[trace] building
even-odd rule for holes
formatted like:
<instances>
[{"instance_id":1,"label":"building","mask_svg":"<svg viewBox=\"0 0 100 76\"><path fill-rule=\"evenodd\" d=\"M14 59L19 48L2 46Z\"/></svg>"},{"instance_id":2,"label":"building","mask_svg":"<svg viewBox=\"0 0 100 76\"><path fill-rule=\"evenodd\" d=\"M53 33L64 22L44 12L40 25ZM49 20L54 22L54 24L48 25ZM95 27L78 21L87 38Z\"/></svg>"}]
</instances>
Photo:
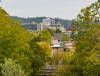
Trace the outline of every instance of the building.
<instances>
[{"instance_id":1,"label":"building","mask_svg":"<svg viewBox=\"0 0 100 76\"><path fill-rule=\"evenodd\" d=\"M52 43L51 46L52 50L52 54L50 55L53 55L57 53L58 52L62 52L63 50L63 46L61 45L61 41L57 39L52 39Z\"/></svg>"},{"instance_id":2,"label":"building","mask_svg":"<svg viewBox=\"0 0 100 76\"><path fill-rule=\"evenodd\" d=\"M41 25L42 23L43 29L48 29L52 26L50 25L55 25L55 19L49 18L45 18L44 20L43 18Z\"/></svg>"},{"instance_id":3,"label":"building","mask_svg":"<svg viewBox=\"0 0 100 76\"><path fill-rule=\"evenodd\" d=\"M54 37L53 35L51 46L52 50L52 54L50 55L55 55L57 52L64 53L74 48L73 43L74 42L70 40L68 41L63 41L63 34L54 34Z\"/></svg>"},{"instance_id":4,"label":"building","mask_svg":"<svg viewBox=\"0 0 100 76\"><path fill-rule=\"evenodd\" d=\"M50 29L54 30L58 30L57 29L61 30L61 32L65 32L67 30L63 27L65 26L63 25L59 22L58 21L55 25L51 25Z\"/></svg>"},{"instance_id":5,"label":"building","mask_svg":"<svg viewBox=\"0 0 100 76\"><path fill-rule=\"evenodd\" d=\"M69 30L67 31L66 32L67 36L71 38L72 34L72 32L73 31Z\"/></svg>"},{"instance_id":6,"label":"building","mask_svg":"<svg viewBox=\"0 0 100 76\"><path fill-rule=\"evenodd\" d=\"M38 23L33 22L31 23L23 23L22 26L29 31L42 31L43 29L42 25Z\"/></svg>"},{"instance_id":7,"label":"building","mask_svg":"<svg viewBox=\"0 0 100 76\"><path fill-rule=\"evenodd\" d=\"M55 25L55 19L50 18L46 18L42 20L42 23L45 25Z\"/></svg>"}]
</instances>

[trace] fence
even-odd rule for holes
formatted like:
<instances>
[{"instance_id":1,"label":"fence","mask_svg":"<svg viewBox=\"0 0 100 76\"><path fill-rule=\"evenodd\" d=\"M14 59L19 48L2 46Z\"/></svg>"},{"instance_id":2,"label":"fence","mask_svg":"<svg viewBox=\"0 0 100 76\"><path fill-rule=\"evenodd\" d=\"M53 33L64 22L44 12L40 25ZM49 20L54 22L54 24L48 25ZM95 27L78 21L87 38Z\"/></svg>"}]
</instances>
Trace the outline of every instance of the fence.
<instances>
[{"instance_id":1,"label":"fence","mask_svg":"<svg viewBox=\"0 0 100 76\"><path fill-rule=\"evenodd\" d=\"M50 66L45 66L47 67L41 68L43 69L38 72L38 76L100 76L100 71L98 66L95 66L91 68L89 69L91 70L87 69L82 69L78 67L70 65L48 65Z\"/></svg>"}]
</instances>

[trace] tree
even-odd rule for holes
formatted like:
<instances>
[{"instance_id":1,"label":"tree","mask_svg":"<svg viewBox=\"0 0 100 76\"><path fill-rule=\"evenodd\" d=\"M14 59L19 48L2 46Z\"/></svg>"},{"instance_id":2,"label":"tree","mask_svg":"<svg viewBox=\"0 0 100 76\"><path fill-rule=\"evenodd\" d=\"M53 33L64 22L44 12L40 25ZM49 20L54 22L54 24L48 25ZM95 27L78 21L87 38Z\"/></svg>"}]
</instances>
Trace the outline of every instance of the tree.
<instances>
[{"instance_id":1,"label":"tree","mask_svg":"<svg viewBox=\"0 0 100 76\"><path fill-rule=\"evenodd\" d=\"M32 75L35 75L38 76L39 73L39 71L42 67L46 65L46 63L49 63L49 60L51 55L51 47L50 47L50 44L47 42L42 41L40 42L38 41L37 37L35 37L35 39L33 38L33 40L31 40L31 42L30 42L30 48L31 48L31 50L33 50L33 53L34 53L34 58L32 59L32 68L33 68L33 74ZM37 39L36 41L35 39ZM35 41L34 40L35 40Z\"/></svg>"},{"instance_id":2,"label":"tree","mask_svg":"<svg viewBox=\"0 0 100 76\"><path fill-rule=\"evenodd\" d=\"M7 60L6 58L3 65L2 63L0 67L1 67L2 76L26 76L24 71L22 70L21 66L11 59L9 58Z\"/></svg>"},{"instance_id":3,"label":"tree","mask_svg":"<svg viewBox=\"0 0 100 76\"><path fill-rule=\"evenodd\" d=\"M43 66L45 61L44 62L44 57L47 57L44 55L46 55L44 51L43 52L41 47L40 49L40 46L36 44L37 45L32 44L34 45L30 45L31 42L34 37L36 38L34 34L35 33L30 33L21 27L19 23L16 24L16 22L12 20L8 14L2 9L0 9L1 14L0 15L0 63L3 63L5 58L12 58L12 59L17 61L18 65L19 63L22 68L23 69L24 69L27 75L31 76L32 74L33 73L34 73L33 69L42 67ZM36 65L36 63L38 67L33 67L33 65ZM3 15L1 11L4 11L4 13ZM35 51L38 50L37 52ZM48 36L48 33L47 34ZM45 34L44 35L45 37ZM38 72L38 69L37 70Z\"/></svg>"},{"instance_id":4,"label":"tree","mask_svg":"<svg viewBox=\"0 0 100 76\"><path fill-rule=\"evenodd\" d=\"M43 31L39 33L39 35L35 38L32 40L36 42L37 41L38 42L42 42L40 41L45 42L49 42L50 44L51 40L51 33L47 30L43 30Z\"/></svg>"},{"instance_id":5,"label":"tree","mask_svg":"<svg viewBox=\"0 0 100 76\"><path fill-rule=\"evenodd\" d=\"M60 29L56 29L55 33L56 32L57 33L61 33L61 30Z\"/></svg>"},{"instance_id":6,"label":"tree","mask_svg":"<svg viewBox=\"0 0 100 76\"><path fill-rule=\"evenodd\" d=\"M70 38L67 34L63 34L63 39L62 40L64 41L68 41Z\"/></svg>"},{"instance_id":7,"label":"tree","mask_svg":"<svg viewBox=\"0 0 100 76\"><path fill-rule=\"evenodd\" d=\"M97 15L99 15L98 11L99 13L99 9L100 7L97 6L97 2L95 3L94 3L87 7L81 10L81 14L79 15L78 15L77 19L74 23L75 27L75 31L79 32L75 35L77 36L74 36L75 42L76 40L76 46L77 44L76 48L77 46L77 50L82 51L80 50L84 50L88 51L93 49L96 44L99 40L99 35L98 31L99 33L99 28L100 28L98 23L95 23L96 18L97 20Z\"/></svg>"},{"instance_id":8,"label":"tree","mask_svg":"<svg viewBox=\"0 0 100 76\"><path fill-rule=\"evenodd\" d=\"M74 54L75 53L71 51L67 52L61 52L59 49L59 52L55 53L51 58L51 64L54 65L70 65L71 62Z\"/></svg>"},{"instance_id":9,"label":"tree","mask_svg":"<svg viewBox=\"0 0 100 76\"><path fill-rule=\"evenodd\" d=\"M76 52L71 63L72 64L78 66L80 69L81 67L83 72L85 71L88 74L84 73L85 75L89 74L90 76L92 75L88 73L90 73L94 71L95 72L98 70L92 70L94 69L90 67L95 67L95 69L97 69L96 65L98 65L99 67L100 63L100 59L96 56L99 55L100 48L99 43L100 45L99 37L100 39L100 33L99 28L100 30L100 24L98 23L99 21L100 16L98 12L99 12L98 10L100 7L97 6L97 2L95 3L94 3L91 5L81 10L81 12L78 16L76 20L77 21L74 21L75 32L78 31L76 32L78 33L74 34L74 40L76 47ZM96 73L95 76L97 76Z\"/></svg>"},{"instance_id":10,"label":"tree","mask_svg":"<svg viewBox=\"0 0 100 76\"><path fill-rule=\"evenodd\" d=\"M46 53L46 54L49 58L51 56L51 52L52 50L50 44L46 42L38 42L38 44L43 52Z\"/></svg>"},{"instance_id":11,"label":"tree","mask_svg":"<svg viewBox=\"0 0 100 76\"><path fill-rule=\"evenodd\" d=\"M18 25L20 24L16 21L10 18L9 14L4 10L0 7L0 27L2 25L3 26L8 25L6 26L11 25Z\"/></svg>"},{"instance_id":12,"label":"tree","mask_svg":"<svg viewBox=\"0 0 100 76\"><path fill-rule=\"evenodd\" d=\"M100 5L97 5L100 3L96 2L87 7L83 9L81 9L81 13L78 15L77 20L81 22L90 22L88 23L95 22L99 22L100 17L100 13L99 8L100 10Z\"/></svg>"},{"instance_id":13,"label":"tree","mask_svg":"<svg viewBox=\"0 0 100 76\"><path fill-rule=\"evenodd\" d=\"M25 71L29 71L27 70L30 69L29 65L30 67L31 65L30 66L31 60L31 55L33 58L34 54L33 52L32 54L32 50L30 48L29 42L30 42L33 37L32 38L33 35L29 33L19 26L12 26L8 25L10 26L0 26L0 31L1 29L0 34L0 62L3 62L4 60L4 58L9 58L9 57L13 59L18 61L22 66L25 70L26 69Z\"/></svg>"}]
</instances>

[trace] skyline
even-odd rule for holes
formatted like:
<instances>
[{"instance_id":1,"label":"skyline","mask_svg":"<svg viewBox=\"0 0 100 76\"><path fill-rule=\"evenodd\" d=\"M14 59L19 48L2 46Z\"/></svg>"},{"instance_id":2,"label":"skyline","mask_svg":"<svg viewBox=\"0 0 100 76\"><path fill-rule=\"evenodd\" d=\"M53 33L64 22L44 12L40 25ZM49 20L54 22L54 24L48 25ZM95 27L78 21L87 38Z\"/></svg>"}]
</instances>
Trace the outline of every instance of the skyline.
<instances>
[{"instance_id":1,"label":"skyline","mask_svg":"<svg viewBox=\"0 0 100 76\"><path fill-rule=\"evenodd\" d=\"M56 0L25 0L27 1L23 0L2 0L2 3L1 1L0 6L4 8L11 16L26 17L38 17L42 16L43 18L43 16L55 18L60 18L67 19L71 20L71 19L75 18L82 8L83 8L91 4L92 3L98 1L96 0L87 0L89 1L85 0L80 0L82 1L78 0L79 1L71 0L58 0L60 1Z\"/></svg>"}]
</instances>

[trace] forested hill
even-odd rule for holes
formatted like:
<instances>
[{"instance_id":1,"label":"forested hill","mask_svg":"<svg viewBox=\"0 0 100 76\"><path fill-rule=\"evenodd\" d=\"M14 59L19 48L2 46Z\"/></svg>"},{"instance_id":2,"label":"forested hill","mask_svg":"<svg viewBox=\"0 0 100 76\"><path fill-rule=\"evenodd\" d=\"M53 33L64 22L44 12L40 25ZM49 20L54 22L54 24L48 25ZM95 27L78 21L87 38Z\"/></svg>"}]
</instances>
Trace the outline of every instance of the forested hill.
<instances>
[{"instance_id":1,"label":"forested hill","mask_svg":"<svg viewBox=\"0 0 100 76\"><path fill-rule=\"evenodd\" d=\"M11 16L12 18L16 20L21 22L22 23L29 23L33 22L40 23L43 21L41 20L47 17L36 17L24 18L19 17L15 16ZM59 22L65 26L70 26L71 24L71 20L67 20L59 18L55 18L56 23Z\"/></svg>"}]
</instances>

